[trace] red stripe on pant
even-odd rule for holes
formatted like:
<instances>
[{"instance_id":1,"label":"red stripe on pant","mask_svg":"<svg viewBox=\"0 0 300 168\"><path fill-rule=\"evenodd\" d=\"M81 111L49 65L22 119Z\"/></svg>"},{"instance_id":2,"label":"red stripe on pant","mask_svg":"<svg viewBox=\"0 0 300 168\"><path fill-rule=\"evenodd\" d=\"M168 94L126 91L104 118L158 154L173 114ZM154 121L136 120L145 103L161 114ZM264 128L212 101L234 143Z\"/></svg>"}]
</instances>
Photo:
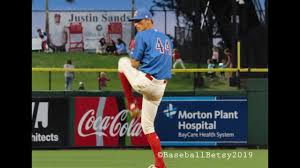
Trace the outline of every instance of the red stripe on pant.
<instances>
[{"instance_id":1,"label":"red stripe on pant","mask_svg":"<svg viewBox=\"0 0 300 168\"><path fill-rule=\"evenodd\" d=\"M155 159L155 167L160 168L166 168L165 164L164 163L162 155L159 155L159 153L162 154L162 150L159 137L157 135L154 131L153 133L147 134L146 135L148 142L150 145L154 155Z\"/></svg>"},{"instance_id":2,"label":"red stripe on pant","mask_svg":"<svg viewBox=\"0 0 300 168\"><path fill-rule=\"evenodd\" d=\"M124 73L119 72L119 77L124 91L125 97L127 101L127 106L128 110L130 108L130 104L134 102L133 92L132 87L129 82Z\"/></svg>"}]
</instances>

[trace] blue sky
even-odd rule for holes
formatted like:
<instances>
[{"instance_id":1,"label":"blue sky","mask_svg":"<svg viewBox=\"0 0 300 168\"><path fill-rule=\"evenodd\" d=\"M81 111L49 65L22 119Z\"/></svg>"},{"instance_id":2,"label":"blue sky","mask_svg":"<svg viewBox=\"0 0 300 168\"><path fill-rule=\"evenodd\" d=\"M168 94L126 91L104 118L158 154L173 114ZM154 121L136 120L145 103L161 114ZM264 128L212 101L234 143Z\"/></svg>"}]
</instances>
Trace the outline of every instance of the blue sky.
<instances>
[{"instance_id":1,"label":"blue sky","mask_svg":"<svg viewBox=\"0 0 300 168\"><path fill-rule=\"evenodd\" d=\"M49 0L49 9L52 10L131 10L131 0L75 0L75 2L71 4L66 2L65 0ZM152 0L135 0L135 3L137 8L144 7L149 9L153 5ZM33 0L32 9L33 10L44 10L45 8L45 0Z\"/></svg>"},{"instance_id":2,"label":"blue sky","mask_svg":"<svg viewBox=\"0 0 300 168\"><path fill-rule=\"evenodd\" d=\"M52 10L130 10L131 8L131 0L77 0L72 4L68 3L64 0L49 0L49 9ZM144 7L149 9L153 5L152 0L135 0L136 6L138 8ZM33 10L44 10L45 8L45 0L33 0L32 9ZM259 0L263 6L265 0Z\"/></svg>"}]
</instances>

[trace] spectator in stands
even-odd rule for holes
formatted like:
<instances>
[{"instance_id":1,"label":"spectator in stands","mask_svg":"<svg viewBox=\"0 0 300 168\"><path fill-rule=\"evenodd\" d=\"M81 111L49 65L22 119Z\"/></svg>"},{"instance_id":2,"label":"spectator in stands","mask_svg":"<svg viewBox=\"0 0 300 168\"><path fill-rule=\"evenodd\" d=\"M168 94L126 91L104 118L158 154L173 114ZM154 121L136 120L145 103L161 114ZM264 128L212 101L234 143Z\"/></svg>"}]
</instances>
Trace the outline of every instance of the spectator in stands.
<instances>
[{"instance_id":1,"label":"spectator in stands","mask_svg":"<svg viewBox=\"0 0 300 168\"><path fill-rule=\"evenodd\" d=\"M221 63L219 63L219 68L223 69L227 67L225 66L226 64L226 60L224 59L223 58ZM221 80L225 80L226 78L225 76L225 72L223 71L224 72L220 72L221 78Z\"/></svg>"},{"instance_id":2,"label":"spectator in stands","mask_svg":"<svg viewBox=\"0 0 300 168\"><path fill-rule=\"evenodd\" d=\"M55 51L66 51L66 45L68 40L67 27L62 23L61 22L61 15L59 14L55 14L54 17L55 24L51 25L50 28L50 34L49 38L50 42L50 47Z\"/></svg>"},{"instance_id":3,"label":"spectator in stands","mask_svg":"<svg viewBox=\"0 0 300 168\"><path fill-rule=\"evenodd\" d=\"M228 68L232 68L233 67L232 60L232 54L229 48L226 48L224 51L226 63L224 67ZM229 77L232 77L232 72L230 72L229 75Z\"/></svg>"},{"instance_id":4,"label":"spectator in stands","mask_svg":"<svg viewBox=\"0 0 300 168\"><path fill-rule=\"evenodd\" d=\"M79 82L79 86L78 90L85 90L85 87L83 82L81 81Z\"/></svg>"},{"instance_id":5,"label":"spectator in stands","mask_svg":"<svg viewBox=\"0 0 300 168\"><path fill-rule=\"evenodd\" d=\"M75 77L75 75L73 71L69 71L71 70L74 69L74 65L72 65L72 61L70 60L71 59L67 60L66 64L64 64L64 69L68 70L67 72L66 70L64 74L65 80L65 90L72 90L72 84Z\"/></svg>"},{"instance_id":6,"label":"spectator in stands","mask_svg":"<svg viewBox=\"0 0 300 168\"><path fill-rule=\"evenodd\" d=\"M107 45L106 42L105 38L101 38L99 41L100 44L99 45L96 50L96 53L99 54L105 54L106 52Z\"/></svg>"},{"instance_id":7,"label":"spectator in stands","mask_svg":"<svg viewBox=\"0 0 300 168\"><path fill-rule=\"evenodd\" d=\"M209 69L213 69L215 66L216 65L212 63L214 62L210 59L208 59L207 62L207 68ZM206 76L210 78L212 81L215 77L215 72L209 71L206 73Z\"/></svg>"},{"instance_id":8,"label":"spectator in stands","mask_svg":"<svg viewBox=\"0 0 300 168\"><path fill-rule=\"evenodd\" d=\"M122 39L118 38L117 41L116 47L117 51L116 49L116 54L121 55L127 54L126 44Z\"/></svg>"},{"instance_id":9,"label":"spectator in stands","mask_svg":"<svg viewBox=\"0 0 300 168\"><path fill-rule=\"evenodd\" d=\"M107 85L106 84L107 81L110 81L110 79L106 77L106 76L105 72L101 72L100 74L99 72L99 75L97 79L98 79L99 89L100 91L104 91L104 89Z\"/></svg>"},{"instance_id":10,"label":"spectator in stands","mask_svg":"<svg viewBox=\"0 0 300 168\"><path fill-rule=\"evenodd\" d=\"M217 47L213 47L212 50L212 63L216 66L214 67L218 66L219 60L219 51Z\"/></svg>"},{"instance_id":11,"label":"spectator in stands","mask_svg":"<svg viewBox=\"0 0 300 168\"><path fill-rule=\"evenodd\" d=\"M110 38L107 43L107 45L106 52L111 54L115 54L116 52L116 46L114 41Z\"/></svg>"},{"instance_id":12,"label":"spectator in stands","mask_svg":"<svg viewBox=\"0 0 300 168\"><path fill-rule=\"evenodd\" d=\"M178 49L175 48L173 51L172 57L173 57L174 64L173 65L174 70L175 69L177 64L180 63L180 64L183 69L186 69L184 65L183 60L182 60L179 52Z\"/></svg>"},{"instance_id":13,"label":"spectator in stands","mask_svg":"<svg viewBox=\"0 0 300 168\"><path fill-rule=\"evenodd\" d=\"M49 52L48 40L46 32L44 32L40 29L37 29L38 34L41 40L42 40L42 44L41 45L42 51L47 52Z\"/></svg>"},{"instance_id":14,"label":"spectator in stands","mask_svg":"<svg viewBox=\"0 0 300 168\"><path fill-rule=\"evenodd\" d=\"M231 57L232 59L232 54L229 48L226 48L224 51L226 64L225 65L226 68L232 68L232 64Z\"/></svg>"}]
</instances>

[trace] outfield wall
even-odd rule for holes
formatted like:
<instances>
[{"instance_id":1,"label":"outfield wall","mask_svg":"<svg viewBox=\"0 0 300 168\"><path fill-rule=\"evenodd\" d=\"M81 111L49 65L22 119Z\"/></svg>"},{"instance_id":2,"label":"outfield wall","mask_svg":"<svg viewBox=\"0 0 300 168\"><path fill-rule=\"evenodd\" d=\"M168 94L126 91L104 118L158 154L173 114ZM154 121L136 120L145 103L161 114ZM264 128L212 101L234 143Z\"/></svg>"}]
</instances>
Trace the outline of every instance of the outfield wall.
<instances>
[{"instance_id":1,"label":"outfield wall","mask_svg":"<svg viewBox=\"0 0 300 168\"><path fill-rule=\"evenodd\" d=\"M156 131L159 135L163 146L264 146L268 144L268 83L266 79L249 79L246 83L246 90L236 91L212 91L172 92L166 92L159 108L155 123ZM125 109L124 96L122 92L84 92L80 91L68 92L61 91L59 92L38 92L32 92L32 148L65 148L98 147L139 147L148 146L147 142L140 125L140 119L131 119ZM138 99L138 106L141 106L141 96Z\"/></svg>"}]
</instances>

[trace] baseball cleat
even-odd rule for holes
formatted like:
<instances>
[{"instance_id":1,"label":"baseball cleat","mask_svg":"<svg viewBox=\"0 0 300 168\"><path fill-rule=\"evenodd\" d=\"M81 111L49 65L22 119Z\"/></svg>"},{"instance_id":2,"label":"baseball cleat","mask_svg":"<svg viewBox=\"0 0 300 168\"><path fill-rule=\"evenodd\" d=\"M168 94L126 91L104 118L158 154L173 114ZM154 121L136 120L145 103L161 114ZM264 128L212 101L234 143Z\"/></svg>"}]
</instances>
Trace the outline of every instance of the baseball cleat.
<instances>
[{"instance_id":1,"label":"baseball cleat","mask_svg":"<svg viewBox=\"0 0 300 168\"><path fill-rule=\"evenodd\" d=\"M154 166L156 165L152 164L147 168L158 168Z\"/></svg>"}]
</instances>

